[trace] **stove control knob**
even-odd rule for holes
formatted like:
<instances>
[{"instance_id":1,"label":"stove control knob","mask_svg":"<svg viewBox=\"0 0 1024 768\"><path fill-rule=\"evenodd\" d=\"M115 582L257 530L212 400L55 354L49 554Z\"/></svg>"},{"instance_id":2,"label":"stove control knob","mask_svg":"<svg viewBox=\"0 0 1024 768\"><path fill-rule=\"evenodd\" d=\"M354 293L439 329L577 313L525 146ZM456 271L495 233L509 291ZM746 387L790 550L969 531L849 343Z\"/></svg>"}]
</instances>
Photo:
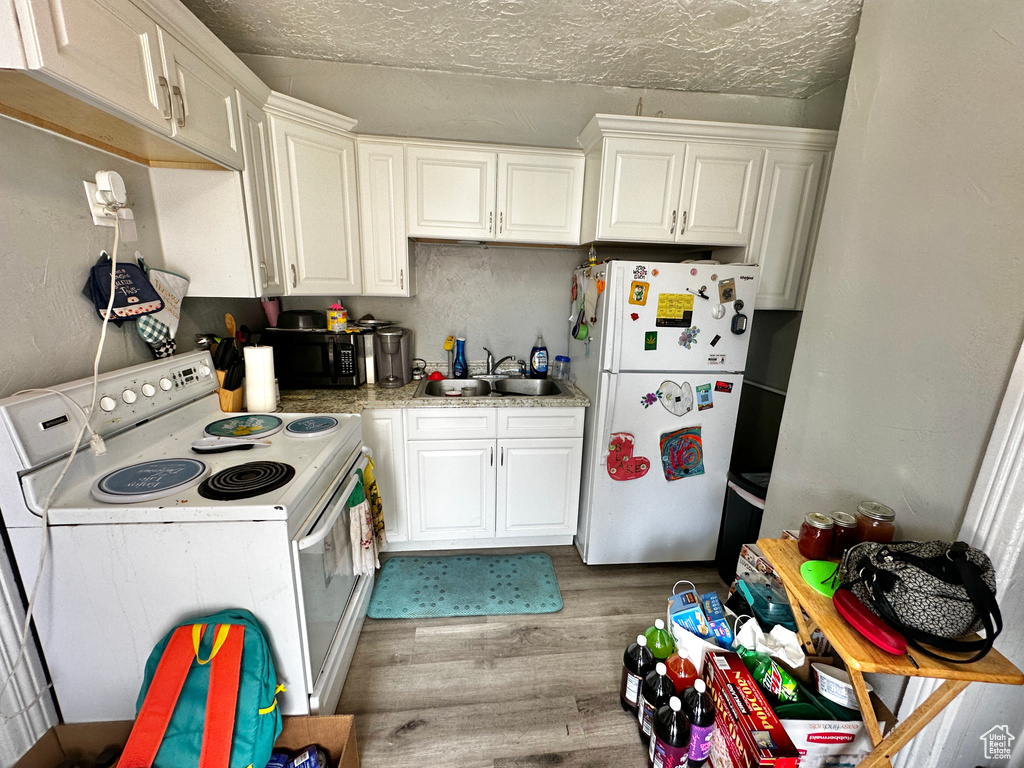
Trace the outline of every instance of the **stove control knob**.
<instances>
[{"instance_id":1,"label":"stove control knob","mask_svg":"<svg viewBox=\"0 0 1024 768\"><path fill-rule=\"evenodd\" d=\"M105 396L100 399L100 406L103 411L108 412L113 411L116 406L116 401L112 398L108 396Z\"/></svg>"},{"instance_id":2,"label":"stove control knob","mask_svg":"<svg viewBox=\"0 0 1024 768\"><path fill-rule=\"evenodd\" d=\"M152 397L156 392L156 388L152 384L148 383L144 383L141 389L144 396L148 397Z\"/></svg>"},{"instance_id":3,"label":"stove control knob","mask_svg":"<svg viewBox=\"0 0 1024 768\"><path fill-rule=\"evenodd\" d=\"M122 392L122 397L123 401L127 404L131 404L135 403L137 399L137 395L132 389L127 389Z\"/></svg>"},{"instance_id":4,"label":"stove control knob","mask_svg":"<svg viewBox=\"0 0 1024 768\"><path fill-rule=\"evenodd\" d=\"M159 385L162 391L166 391L170 390L173 385L170 379L164 377L159 380Z\"/></svg>"},{"instance_id":5,"label":"stove control knob","mask_svg":"<svg viewBox=\"0 0 1024 768\"><path fill-rule=\"evenodd\" d=\"M200 365L199 370L201 376L205 377L210 375L211 371L209 367L205 365Z\"/></svg>"}]
</instances>

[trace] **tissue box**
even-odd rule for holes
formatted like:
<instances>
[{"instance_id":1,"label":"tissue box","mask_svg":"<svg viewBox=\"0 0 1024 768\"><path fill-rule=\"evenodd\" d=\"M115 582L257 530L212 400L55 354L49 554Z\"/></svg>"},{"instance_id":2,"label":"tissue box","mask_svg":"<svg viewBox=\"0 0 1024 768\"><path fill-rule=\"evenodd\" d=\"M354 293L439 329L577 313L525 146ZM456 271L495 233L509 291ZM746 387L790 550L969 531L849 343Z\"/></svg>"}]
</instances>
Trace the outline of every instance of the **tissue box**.
<instances>
[{"instance_id":1,"label":"tissue box","mask_svg":"<svg viewBox=\"0 0 1024 768\"><path fill-rule=\"evenodd\" d=\"M669 600L668 617L670 622L703 639L718 642L702 609L700 600L695 590L685 590L674 594Z\"/></svg>"},{"instance_id":2,"label":"tissue box","mask_svg":"<svg viewBox=\"0 0 1024 768\"><path fill-rule=\"evenodd\" d=\"M733 644L734 636L725 616L723 608L717 593L710 592L700 596L702 608L717 642L723 649L731 649Z\"/></svg>"}]
</instances>

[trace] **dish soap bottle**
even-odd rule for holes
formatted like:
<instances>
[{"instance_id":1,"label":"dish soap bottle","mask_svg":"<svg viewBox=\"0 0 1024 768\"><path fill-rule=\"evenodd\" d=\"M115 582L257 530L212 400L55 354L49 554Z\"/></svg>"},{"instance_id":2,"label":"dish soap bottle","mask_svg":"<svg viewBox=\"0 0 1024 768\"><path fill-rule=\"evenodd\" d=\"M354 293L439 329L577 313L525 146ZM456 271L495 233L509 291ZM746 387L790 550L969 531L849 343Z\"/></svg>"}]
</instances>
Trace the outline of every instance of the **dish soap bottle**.
<instances>
[{"instance_id":1,"label":"dish soap bottle","mask_svg":"<svg viewBox=\"0 0 1024 768\"><path fill-rule=\"evenodd\" d=\"M543 340L542 334L539 334L534 346L531 351L530 362L530 377L536 379L546 379L548 367L548 352Z\"/></svg>"},{"instance_id":2,"label":"dish soap bottle","mask_svg":"<svg viewBox=\"0 0 1024 768\"><path fill-rule=\"evenodd\" d=\"M458 379L464 379L468 378L468 365L465 353L465 345L466 339L461 337L456 339L456 347L453 368L453 378Z\"/></svg>"}]
</instances>

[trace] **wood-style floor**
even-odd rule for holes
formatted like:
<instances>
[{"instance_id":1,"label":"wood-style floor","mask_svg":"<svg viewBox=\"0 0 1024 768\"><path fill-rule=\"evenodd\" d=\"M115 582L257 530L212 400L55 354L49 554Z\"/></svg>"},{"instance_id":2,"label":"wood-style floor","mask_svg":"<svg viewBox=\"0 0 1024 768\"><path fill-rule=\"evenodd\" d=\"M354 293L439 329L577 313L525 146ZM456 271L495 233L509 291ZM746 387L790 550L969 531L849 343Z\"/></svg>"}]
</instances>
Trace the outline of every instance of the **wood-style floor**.
<instances>
[{"instance_id":1,"label":"wood-style floor","mask_svg":"<svg viewBox=\"0 0 1024 768\"><path fill-rule=\"evenodd\" d=\"M585 566L573 546L526 550L491 550L487 553L545 551L552 557L565 607L555 614L404 620L366 619L337 712L355 714L359 753L364 768L516 768L561 766L568 768L645 768L647 758L634 721L620 707L618 689L624 648L659 617L664 618L668 598L677 579L688 579L704 591L713 589L724 595L725 587L714 568L658 565Z\"/></svg>"}]
</instances>

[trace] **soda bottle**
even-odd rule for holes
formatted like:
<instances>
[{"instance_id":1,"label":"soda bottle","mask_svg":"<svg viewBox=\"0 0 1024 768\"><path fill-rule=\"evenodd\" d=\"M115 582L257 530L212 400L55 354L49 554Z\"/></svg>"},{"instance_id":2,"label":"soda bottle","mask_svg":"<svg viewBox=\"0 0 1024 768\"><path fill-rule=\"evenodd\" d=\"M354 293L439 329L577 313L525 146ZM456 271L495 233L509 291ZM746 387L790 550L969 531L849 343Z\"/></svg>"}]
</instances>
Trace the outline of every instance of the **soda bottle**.
<instances>
[{"instance_id":1,"label":"soda bottle","mask_svg":"<svg viewBox=\"0 0 1024 768\"><path fill-rule=\"evenodd\" d=\"M697 679L692 686L684 691L682 695L687 715L691 724L691 737L687 764L688 768L699 768L705 764L709 755L711 737L714 730L715 712L714 703L707 691L705 682L701 679Z\"/></svg>"},{"instance_id":2,"label":"soda bottle","mask_svg":"<svg viewBox=\"0 0 1024 768\"><path fill-rule=\"evenodd\" d=\"M547 378L548 366L548 352L543 340L542 335L538 335L537 339L534 346L531 351L529 369L530 367L530 378L543 379Z\"/></svg>"},{"instance_id":3,"label":"soda bottle","mask_svg":"<svg viewBox=\"0 0 1024 768\"><path fill-rule=\"evenodd\" d=\"M630 644L624 653L622 673L620 687L620 701L622 708L635 716L638 712L638 704L641 684L644 676L653 668L654 662L650 650L646 647L647 641L645 635L638 635L635 643Z\"/></svg>"},{"instance_id":4,"label":"soda bottle","mask_svg":"<svg viewBox=\"0 0 1024 768\"><path fill-rule=\"evenodd\" d=\"M685 656L680 656L678 652L670 655L666 661L667 672L676 689L680 693L693 685L694 681L698 678L699 672L691 660Z\"/></svg>"},{"instance_id":5,"label":"soda bottle","mask_svg":"<svg viewBox=\"0 0 1024 768\"><path fill-rule=\"evenodd\" d=\"M666 674L667 670L665 663L657 661L654 671L648 672L643 681L638 706L638 723L641 739L645 745L649 743L651 736L654 716L658 709L668 703L669 699L677 694L677 690L671 680Z\"/></svg>"},{"instance_id":6,"label":"soda bottle","mask_svg":"<svg viewBox=\"0 0 1024 768\"><path fill-rule=\"evenodd\" d=\"M655 715L648 753L648 763L651 768L677 768L686 765L691 741L691 728L687 716L681 711L682 703L678 697L672 695L667 706L661 706Z\"/></svg>"},{"instance_id":7,"label":"soda bottle","mask_svg":"<svg viewBox=\"0 0 1024 768\"><path fill-rule=\"evenodd\" d=\"M657 619L652 627L648 628L645 633L648 643L648 647L651 651L656 661L664 661L675 651L675 644L670 634L665 628L665 622L661 619Z\"/></svg>"}]
</instances>

